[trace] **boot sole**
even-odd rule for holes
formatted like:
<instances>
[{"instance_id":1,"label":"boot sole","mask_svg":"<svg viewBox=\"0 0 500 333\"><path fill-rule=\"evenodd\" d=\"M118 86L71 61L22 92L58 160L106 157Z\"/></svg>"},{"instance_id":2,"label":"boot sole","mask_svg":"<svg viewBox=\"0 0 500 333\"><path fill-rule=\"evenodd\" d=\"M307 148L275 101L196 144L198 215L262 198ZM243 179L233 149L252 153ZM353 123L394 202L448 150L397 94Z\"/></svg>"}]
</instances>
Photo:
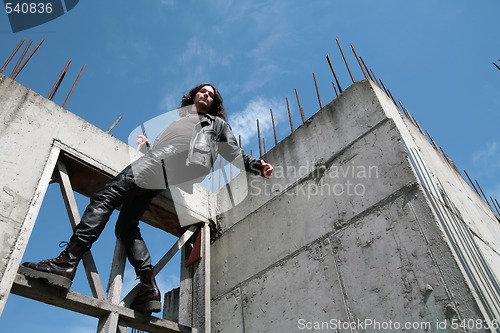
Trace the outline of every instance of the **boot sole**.
<instances>
[{"instance_id":1,"label":"boot sole","mask_svg":"<svg viewBox=\"0 0 500 333\"><path fill-rule=\"evenodd\" d=\"M19 266L18 273L33 278L41 280L53 285L69 290L73 281L68 278L55 274L35 270L25 266Z\"/></svg>"},{"instance_id":2,"label":"boot sole","mask_svg":"<svg viewBox=\"0 0 500 333\"><path fill-rule=\"evenodd\" d=\"M150 313L154 312L156 313L161 311L161 302L159 301L150 301L145 303L131 307L130 308L136 311L146 313Z\"/></svg>"}]
</instances>

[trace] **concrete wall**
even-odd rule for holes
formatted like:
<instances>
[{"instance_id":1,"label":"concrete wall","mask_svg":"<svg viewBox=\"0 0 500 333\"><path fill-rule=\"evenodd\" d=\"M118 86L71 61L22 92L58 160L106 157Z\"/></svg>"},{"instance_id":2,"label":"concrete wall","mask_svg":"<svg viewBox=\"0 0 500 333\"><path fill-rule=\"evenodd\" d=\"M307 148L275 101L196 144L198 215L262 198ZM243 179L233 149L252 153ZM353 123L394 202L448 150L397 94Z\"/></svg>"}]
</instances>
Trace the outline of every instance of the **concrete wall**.
<instances>
[{"instance_id":1,"label":"concrete wall","mask_svg":"<svg viewBox=\"0 0 500 333\"><path fill-rule=\"evenodd\" d=\"M473 321L499 318L498 269L500 227L494 214L457 173L428 142L415 126L402 117L390 99L372 81L357 82L265 155L276 168L275 177L270 180L236 178L234 182L250 181L250 194L243 203L220 215L223 234L212 246L212 331L217 332L277 332L330 331L401 331L404 325L411 325L409 331L437 331L446 324L449 332L453 320L475 325ZM222 191L218 202L223 212L230 207L230 193ZM487 331L474 325L474 332Z\"/></svg>"}]
</instances>

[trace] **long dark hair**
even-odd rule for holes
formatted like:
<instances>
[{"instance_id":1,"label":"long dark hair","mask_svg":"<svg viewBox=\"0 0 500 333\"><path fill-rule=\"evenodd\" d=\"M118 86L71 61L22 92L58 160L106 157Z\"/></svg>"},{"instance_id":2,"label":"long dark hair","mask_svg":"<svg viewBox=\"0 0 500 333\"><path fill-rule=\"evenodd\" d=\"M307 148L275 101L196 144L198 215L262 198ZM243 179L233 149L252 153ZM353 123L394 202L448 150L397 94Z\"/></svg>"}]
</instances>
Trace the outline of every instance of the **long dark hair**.
<instances>
[{"instance_id":1,"label":"long dark hair","mask_svg":"<svg viewBox=\"0 0 500 333\"><path fill-rule=\"evenodd\" d=\"M182 98L181 107L183 107L194 104L194 98L197 92L199 92L203 87L208 85L212 87L214 91L214 95L213 102L210 108L207 113L212 115L217 116L227 121L227 119L223 104L223 100L217 88L213 85L209 83L202 83L193 88L186 94Z\"/></svg>"}]
</instances>

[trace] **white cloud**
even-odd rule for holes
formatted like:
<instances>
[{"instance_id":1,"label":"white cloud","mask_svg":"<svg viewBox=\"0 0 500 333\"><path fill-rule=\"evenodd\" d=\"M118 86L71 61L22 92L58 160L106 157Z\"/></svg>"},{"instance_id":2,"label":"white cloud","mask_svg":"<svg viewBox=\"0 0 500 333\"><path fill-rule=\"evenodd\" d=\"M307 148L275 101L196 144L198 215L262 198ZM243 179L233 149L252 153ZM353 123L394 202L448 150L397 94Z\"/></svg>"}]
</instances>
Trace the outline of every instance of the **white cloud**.
<instances>
[{"instance_id":1,"label":"white cloud","mask_svg":"<svg viewBox=\"0 0 500 333\"><path fill-rule=\"evenodd\" d=\"M198 62L198 66L204 66L211 65L209 66L221 65L226 66L231 63L231 58L228 54L222 55L219 54L216 49L209 45L210 44L201 40L198 37L194 36L188 40L188 41L184 51L180 56L180 64L188 64L194 62Z\"/></svg>"},{"instance_id":2,"label":"white cloud","mask_svg":"<svg viewBox=\"0 0 500 333\"><path fill-rule=\"evenodd\" d=\"M487 147L473 154L473 162L477 163L478 162L482 163L485 162L487 163L493 161L493 165L495 166L499 166L500 160L500 155L498 151L498 145L496 141L495 141L488 144Z\"/></svg>"},{"instance_id":3,"label":"white cloud","mask_svg":"<svg viewBox=\"0 0 500 333\"><path fill-rule=\"evenodd\" d=\"M169 92L165 94L160 102L160 109L164 111L169 111L174 110L180 106L182 93L176 92Z\"/></svg>"},{"instance_id":4,"label":"white cloud","mask_svg":"<svg viewBox=\"0 0 500 333\"><path fill-rule=\"evenodd\" d=\"M276 127L286 116L286 110L284 101L280 101L276 98L267 99L262 97L258 97L248 103L244 110L231 116L230 117L229 121L236 136L241 135L244 146L248 141L257 139L257 128L256 121L258 118L261 138L265 135L272 135L272 122L270 114L270 109L272 109Z\"/></svg>"}]
</instances>

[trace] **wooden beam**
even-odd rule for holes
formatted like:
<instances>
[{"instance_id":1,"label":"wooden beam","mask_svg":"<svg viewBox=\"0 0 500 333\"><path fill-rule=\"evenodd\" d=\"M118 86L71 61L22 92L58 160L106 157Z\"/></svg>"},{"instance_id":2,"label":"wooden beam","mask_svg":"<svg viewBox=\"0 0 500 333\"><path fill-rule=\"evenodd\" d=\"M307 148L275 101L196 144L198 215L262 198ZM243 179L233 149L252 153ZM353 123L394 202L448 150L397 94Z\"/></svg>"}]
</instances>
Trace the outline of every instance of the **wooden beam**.
<instances>
[{"instance_id":1,"label":"wooden beam","mask_svg":"<svg viewBox=\"0 0 500 333\"><path fill-rule=\"evenodd\" d=\"M57 161L56 172L59 182L62 194L70 220L73 230L81 219L78 209L65 164L61 161ZM83 261L87 277L93 296L100 299L106 299L106 295L98 273L96 265L90 250L83 255Z\"/></svg>"},{"instance_id":2,"label":"wooden beam","mask_svg":"<svg viewBox=\"0 0 500 333\"><path fill-rule=\"evenodd\" d=\"M54 286L36 279L28 278L22 274L17 274L11 292L17 295L25 297L62 308L94 317L100 318L113 312L119 314L119 324L135 328L152 333L171 333L180 332L180 328L178 324L173 322L146 315L125 307L112 303L107 300L102 300L91 297L72 291L68 291Z\"/></svg>"}]
</instances>

